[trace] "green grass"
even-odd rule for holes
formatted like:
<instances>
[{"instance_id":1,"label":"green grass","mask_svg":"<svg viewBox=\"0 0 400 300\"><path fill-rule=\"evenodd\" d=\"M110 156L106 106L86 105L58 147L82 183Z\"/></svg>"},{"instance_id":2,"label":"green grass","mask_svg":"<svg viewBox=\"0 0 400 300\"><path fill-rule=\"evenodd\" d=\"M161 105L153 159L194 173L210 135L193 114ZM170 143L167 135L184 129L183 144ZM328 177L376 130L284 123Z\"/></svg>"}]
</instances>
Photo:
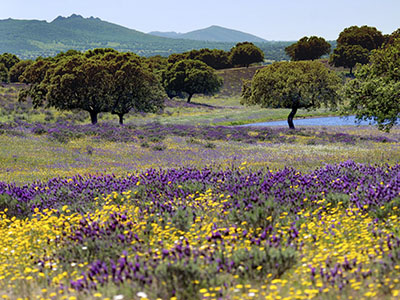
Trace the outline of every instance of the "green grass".
<instances>
[{"instance_id":1,"label":"green grass","mask_svg":"<svg viewBox=\"0 0 400 300\"><path fill-rule=\"evenodd\" d=\"M227 126L281 120L286 120L290 110L288 109L263 109L253 106L246 106L240 105L240 96L227 97L219 95L211 97L199 95L194 95L191 105L187 105L185 99L176 99L170 100L162 113L154 114L136 114L130 113L125 116L125 123L136 123L141 124L156 121L165 124L196 124L219 125ZM18 90L24 86L12 84L0 88L1 103L0 110L0 122L12 122L17 120L21 120L29 123L38 122L53 122L61 120L75 121L77 123L85 124L90 123L89 114L83 111L59 111L52 108L46 109L45 108L33 109L31 102L18 103L16 99L18 94ZM296 118L312 117L334 115L334 112L323 109L312 111L301 109L297 113ZM99 122L109 121L117 123L118 121L117 117L108 113L102 113L99 117Z\"/></svg>"},{"instance_id":2,"label":"green grass","mask_svg":"<svg viewBox=\"0 0 400 300\"><path fill-rule=\"evenodd\" d=\"M64 177L73 175L77 173L84 174L102 172L122 175L131 172L141 171L150 168L177 168L185 166L203 167L209 165L214 165L224 169L234 165L239 165L246 161L249 167L257 169L262 168L279 169L289 165L300 170L308 170L322 166L327 163L334 163L350 160L362 163L395 163L400 161L400 143L379 143L368 141L361 141L356 144L333 143L315 144L313 135L309 136L296 135L296 139L289 143L281 143L259 142L252 144L230 141L215 140L211 141L194 138L170 136L160 142L149 141L147 146L140 142L113 142L87 137L73 139L67 142L61 143L44 135L35 135L31 133L22 132L13 136L9 134L0 134L0 172L2 181L23 183L44 180L59 176ZM391 134L383 134L373 128L367 127L361 130L333 128L326 131L331 132L344 132L366 137L383 135L388 136L400 136L400 129L395 129ZM318 134L317 128L314 133Z\"/></svg>"}]
</instances>

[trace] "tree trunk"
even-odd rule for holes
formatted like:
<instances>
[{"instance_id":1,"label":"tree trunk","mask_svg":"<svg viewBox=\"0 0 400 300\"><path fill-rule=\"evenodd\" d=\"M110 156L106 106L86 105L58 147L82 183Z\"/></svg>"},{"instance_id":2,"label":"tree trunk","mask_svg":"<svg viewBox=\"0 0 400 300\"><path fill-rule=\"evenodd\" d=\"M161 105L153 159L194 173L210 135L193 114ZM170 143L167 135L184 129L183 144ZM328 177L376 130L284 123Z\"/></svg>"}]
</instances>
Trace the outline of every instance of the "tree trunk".
<instances>
[{"instance_id":1,"label":"tree trunk","mask_svg":"<svg viewBox=\"0 0 400 300\"><path fill-rule=\"evenodd\" d=\"M350 67L350 77L353 77L354 76L353 71L353 67Z\"/></svg>"},{"instance_id":2,"label":"tree trunk","mask_svg":"<svg viewBox=\"0 0 400 300\"><path fill-rule=\"evenodd\" d=\"M294 122L293 124L293 119L295 115L297 112L297 107L292 107L292 111L290 113L288 117L288 124L290 129L295 129Z\"/></svg>"},{"instance_id":3,"label":"tree trunk","mask_svg":"<svg viewBox=\"0 0 400 300\"><path fill-rule=\"evenodd\" d=\"M191 99L193 95L194 94L189 94L187 101L187 103L190 103Z\"/></svg>"},{"instance_id":4,"label":"tree trunk","mask_svg":"<svg viewBox=\"0 0 400 300\"><path fill-rule=\"evenodd\" d=\"M93 125L97 124L98 120L97 117L98 113L93 111L88 112L90 113L90 116L92 125Z\"/></svg>"},{"instance_id":5,"label":"tree trunk","mask_svg":"<svg viewBox=\"0 0 400 300\"><path fill-rule=\"evenodd\" d=\"M123 120L124 114L118 114L119 120L119 124L122 125L123 125Z\"/></svg>"}]
</instances>

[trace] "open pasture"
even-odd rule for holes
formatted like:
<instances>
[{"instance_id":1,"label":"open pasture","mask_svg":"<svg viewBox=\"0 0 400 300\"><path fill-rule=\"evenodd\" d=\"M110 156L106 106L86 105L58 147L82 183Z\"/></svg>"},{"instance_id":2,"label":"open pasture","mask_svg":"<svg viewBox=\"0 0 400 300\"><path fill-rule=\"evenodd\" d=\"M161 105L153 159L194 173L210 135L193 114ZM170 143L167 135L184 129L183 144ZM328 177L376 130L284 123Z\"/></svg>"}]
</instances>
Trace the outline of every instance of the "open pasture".
<instances>
[{"instance_id":1,"label":"open pasture","mask_svg":"<svg viewBox=\"0 0 400 300\"><path fill-rule=\"evenodd\" d=\"M399 270L400 266L399 210L400 204L400 131L397 127L387 134L370 127L303 127L293 131L283 128L222 127L212 125L241 120L246 116L258 121L262 114L271 120L285 117L287 112L240 107L235 98L195 98L192 105L170 102L163 113L143 116L130 116L125 127L118 126L106 114L97 126L85 125L86 116L44 110L34 114L28 104L15 104L15 89L10 89L7 105L2 106L0 130L0 296L4 299L326 299L392 299L400 296Z\"/></svg>"}]
</instances>

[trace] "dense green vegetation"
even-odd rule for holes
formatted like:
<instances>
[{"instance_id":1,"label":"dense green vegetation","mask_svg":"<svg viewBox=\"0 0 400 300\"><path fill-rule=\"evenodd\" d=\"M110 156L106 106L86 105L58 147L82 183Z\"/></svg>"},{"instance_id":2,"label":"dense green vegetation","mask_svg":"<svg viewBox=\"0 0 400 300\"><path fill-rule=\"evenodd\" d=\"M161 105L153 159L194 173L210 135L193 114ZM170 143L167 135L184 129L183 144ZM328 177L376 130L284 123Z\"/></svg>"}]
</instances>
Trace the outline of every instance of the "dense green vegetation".
<instances>
[{"instance_id":1,"label":"dense green vegetation","mask_svg":"<svg viewBox=\"0 0 400 300\"><path fill-rule=\"evenodd\" d=\"M219 78L213 69L201 61L188 59L179 60L173 64L170 64L163 74L163 84L167 93L171 98L182 93L188 94L187 102L189 104L193 95L199 93L207 95L213 95L219 90L223 83L221 78Z\"/></svg>"},{"instance_id":2,"label":"dense green vegetation","mask_svg":"<svg viewBox=\"0 0 400 300\"><path fill-rule=\"evenodd\" d=\"M342 66L350 68L350 74L353 74L352 70L357 63L361 64L365 64L369 62L369 56L371 51L380 47L383 43L385 39L384 35L374 27L364 26L359 27L357 26L352 26L344 29L339 35L337 41L337 45L330 57L330 63L337 67Z\"/></svg>"},{"instance_id":3,"label":"dense green vegetation","mask_svg":"<svg viewBox=\"0 0 400 300\"><path fill-rule=\"evenodd\" d=\"M395 125L399 123L400 103L400 39L396 39L393 43L382 49L374 51L370 59L371 63L362 67L356 72L355 79L347 83L345 87L345 97L351 100L346 108L347 113L353 113L361 120L375 120L378 124L379 128L386 130L390 130Z\"/></svg>"},{"instance_id":4,"label":"dense green vegetation","mask_svg":"<svg viewBox=\"0 0 400 300\"><path fill-rule=\"evenodd\" d=\"M322 56L330 53L331 49L331 45L321 37L312 36L310 37L304 37L295 43L285 48L285 51L290 58L295 61L302 60L313 60L318 59Z\"/></svg>"},{"instance_id":5,"label":"dense green vegetation","mask_svg":"<svg viewBox=\"0 0 400 300\"><path fill-rule=\"evenodd\" d=\"M71 51L59 55L53 59L39 60L29 66L24 72L21 77L24 83L31 85L20 93L19 98L22 102L30 96L35 107L43 106L66 110L80 109L86 111L90 114L92 124L96 124L98 114L102 112L110 112L119 116L119 124L123 124L123 118L130 110L141 112L153 112L159 110L163 105L164 92L156 75L144 64L139 56L131 53L120 53L112 49L96 49L82 53Z\"/></svg>"}]
</instances>

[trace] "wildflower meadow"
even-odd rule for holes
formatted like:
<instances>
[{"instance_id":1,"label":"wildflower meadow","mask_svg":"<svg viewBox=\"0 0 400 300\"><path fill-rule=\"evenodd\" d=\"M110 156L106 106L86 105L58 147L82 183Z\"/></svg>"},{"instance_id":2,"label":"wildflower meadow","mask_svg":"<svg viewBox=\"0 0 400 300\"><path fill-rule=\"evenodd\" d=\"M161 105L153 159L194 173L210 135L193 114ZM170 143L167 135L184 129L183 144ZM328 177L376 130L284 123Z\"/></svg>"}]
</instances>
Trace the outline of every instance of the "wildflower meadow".
<instances>
[{"instance_id":1,"label":"wildflower meadow","mask_svg":"<svg viewBox=\"0 0 400 300\"><path fill-rule=\"evenodd\" d=\"M96 125L86 125L78 120L64 118L43 122L43 114L27 114L23 104L16 104L13 121L5 120L0 125L0 299L169 299L395 299L400 297L400 150L400 131L395 126L389 134L370 126L326 127L300 127L295 130L272 127L217 126L211 122L197 123L194 119L215 120L223 115L224 107L171 106L169 114L130 117L124 126L119 126L109 120L102 120ZM254 114L252 108L235 108L239 114ZM179 117L185 121L174 123L170 119Z\"/></svg>"}]
</instances>

